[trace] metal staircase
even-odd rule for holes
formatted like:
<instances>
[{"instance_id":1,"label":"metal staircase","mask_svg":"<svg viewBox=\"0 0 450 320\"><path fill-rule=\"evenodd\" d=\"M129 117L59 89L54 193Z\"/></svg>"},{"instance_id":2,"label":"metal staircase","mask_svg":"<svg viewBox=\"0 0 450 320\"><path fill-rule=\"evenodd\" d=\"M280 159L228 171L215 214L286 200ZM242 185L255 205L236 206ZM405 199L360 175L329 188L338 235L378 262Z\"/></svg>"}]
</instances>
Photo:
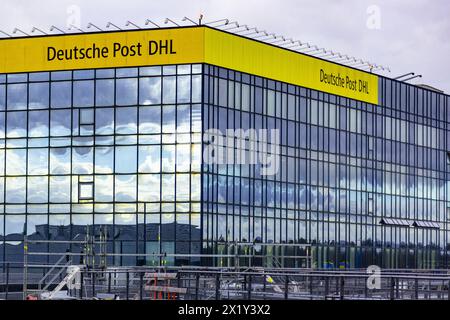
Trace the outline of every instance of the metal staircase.
<instances>
[{"instance_id":1,"label":"metal staircase","mask_svg":"<svg viewBox=\"0 0 450 320\"><path fill-rule=\"evenodd\" d=\"M48 286L48 284L44 289L42 293L41 291L40 297L41 299L46 300L51 300L65 287L66 287L70 290L71 289L79 289L80 287L80 273L81 269L80 266L73 266L73 265L67 267L67 273L63 280L50 292L45 291L45 288L49 287Z\"/></svg>"}]
</instances>

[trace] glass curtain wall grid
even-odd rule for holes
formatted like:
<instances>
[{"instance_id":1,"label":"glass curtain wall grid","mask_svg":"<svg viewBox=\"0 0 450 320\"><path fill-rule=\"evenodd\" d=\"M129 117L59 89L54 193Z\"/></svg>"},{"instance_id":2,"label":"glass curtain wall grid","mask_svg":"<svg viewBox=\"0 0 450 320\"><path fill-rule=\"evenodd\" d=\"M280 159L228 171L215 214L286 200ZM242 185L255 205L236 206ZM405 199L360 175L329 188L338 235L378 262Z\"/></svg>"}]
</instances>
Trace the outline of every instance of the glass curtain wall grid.
<instances>
[{"instance_id":1,"label":"glass curtain wall grid","mask_svg":"<svg viewBox=\"0 0 450 320\"><path fill-rule=\"evenodd\" d=\"M108 252L133 254L137 253L200 254L201 110L202 65L179 65L133 68L89 70L0 75L0 262L21 262L23 258L23 236L36 240L84 240L89 225L91 235L96 233L100 226L107 226ZM160 263L155 257L139 258L128 256L117 258L109 263L128 265ZM65 245L34 245L30 250L65 252ZM168 257L166 263L197 264L199 259L187 256L176 259ZM74 252L81 252L82 248L68 248Z\"/></svg>"},{"instance_id":2,"label":"glass curtain wall grid","mask_svg":"<svg viewBox=\"0 0 450 320\"><path fill-rule=\"evenodd\" d=\"M387 268L431 268L446 267L448 263L450 205L448 151L450 147L448 128L450 117L448 96L380 77L380 106L373 105L225 69L210 66L205 69L203 128L236 129L279 129L281 133L281 166L276 176L262 176L258 165L232 165L222 164L205 166L203 177L203 247L208 252L233 252L232 242L295 243L313 243L314 266L319 268L362 267L377 265ZM260 254L267 257L275 254L275 246L262 248ZM226 263L222 260L209 262L220 266ZM383 223L383 219L396 222L391 224Z\"/></svg>"},{"instance_id":3,"label":"glass curtain wall grid","mask_svg":"<svg viewBox=\"0 0 450 320\"><path fill-rule=\"evenodd\" d=\"M83 239L88 229L95 234L102 225L107 227L108 251L113 253L184 254L191 256L168 257L166 264L236 265L229 258L192 256L198 254L248 254L251 249L260 259L252 262L274 267L275 260L285 266L302 266L282 257L307 254L306 250L291 244L312 244L313 266L318 268L361 267L376 265L386 268L439 268L448 266L450 242L448 236L450 213L449 168L450 137L448 133L450 117L448 96L381 77L378 106L208 65L180 65L171 66L86 70L0 75L0 259L3 263L23 260L23 234L32 239L62 240ZM260 165L201 164L203 150L202 133L209 129L280 129L280 170L273 176L262 176ZM118 265L159 264L154 258L123 256L110 259L109 263ZM35 249L64 252L65 247L52 243ZM76 253L81 248L69 248Z\"/></svg>"}]
</instances>

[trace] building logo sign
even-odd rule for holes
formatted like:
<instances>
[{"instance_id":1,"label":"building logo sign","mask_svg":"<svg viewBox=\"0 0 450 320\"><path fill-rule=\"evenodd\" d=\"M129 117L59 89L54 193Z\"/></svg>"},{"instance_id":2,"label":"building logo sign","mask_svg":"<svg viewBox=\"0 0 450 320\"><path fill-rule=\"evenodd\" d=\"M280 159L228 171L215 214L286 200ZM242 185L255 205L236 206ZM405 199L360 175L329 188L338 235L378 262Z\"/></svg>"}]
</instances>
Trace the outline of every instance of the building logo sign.
<instances>
[{"instance_id":1,"label":"building logo sign","mask_svg":"<svg viewBox=\"0 0 450 320\"><path fill-rule=\"evenodd\" d=\"M333 86L344 88L347 90L349 90L370 95L369 88L369 82L365 80L358 79L354 79L347 75L341 75L339 72L337 75L332 73L328 73L322 69L320 71L320 82Z\"/></svg>"},{"instance_id":2,"label":"building logo sign","mask_svg":"<svg viewBox=\"0 0 450 320\"><path fill-rule=\"evenodd\" d=\"M184 27L178 28L121 31L115 32L75 34L50 36L41 36L13 39L9 38L0 40L0 73L14 73L48 71L105 68L197 63L205 63L246 73L374 104L378 104L378 77L372 74L260 42L207 27Z\"/></svg>"},{"instance_id":3,"label":"building logo sign","mask_svg":"<svg viewBox=\"0 0 450 320\"><path fill-rule=\"evenodd\" d=\"M171 55L176 54L174 47L173 39L168 40L161 40L157 41L151 40L144 45L140 42L129 45L125 45L116 41L110 46L99 46L95 43L87 47L78 47L59 49L51 46L47 47L47 61L55 61L53 60L65 61L89 59L105 59L121 57L129 57L142 56L146 54L150 56L157 55Z\"/></svg>"}]
</instances>

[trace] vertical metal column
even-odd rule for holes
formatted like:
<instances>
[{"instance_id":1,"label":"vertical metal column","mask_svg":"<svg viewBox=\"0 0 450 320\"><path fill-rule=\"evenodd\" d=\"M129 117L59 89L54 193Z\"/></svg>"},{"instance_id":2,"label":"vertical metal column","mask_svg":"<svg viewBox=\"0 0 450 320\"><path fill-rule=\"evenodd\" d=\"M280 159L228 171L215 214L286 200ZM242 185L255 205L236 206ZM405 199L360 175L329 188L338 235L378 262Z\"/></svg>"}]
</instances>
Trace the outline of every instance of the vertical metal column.
<instances>
[{"instance_id":1,"label":"vertical metal column","mask_svg":"<svg viewBox=\"0 0 450 320\"><path fill-rule=\"evenodd\" d=\"M248 295L247 299L250 300L251 300L251 296L252 284L252 275L249 275L248 284L248 289L247 287Z\"/></svg>"},{"instance_id":2,"label":"vertical metal column","mask_svg":"<svg viewBox=\"0 0 450 320\"><path fill-rule=\"evenodd\" d=\"M219 300L220 294L220 275L218 272L216 275L216 282L215 299L218 300Z\"/></svg>"},{"instance_id":3,"label":"vertical metal column","mask_svg":"<svg viewBox=\"0 0 450 320\"><path fill-rule=\"evenodd\" d=\"M419 297L418 291L419 289L419 285L417 277L415 280L415 286L414 284L415 292L414 296L417 301Z\"/></svg>"},{"instance_id":4,"label":"vertical metal column","mask_svg":"<svg viewBox=\"0 0 450 320\"><path fill-rule=\"evenodd\" d=\"M23 300L25 300L27 296L28 274L28 246L27 235L24 235L24 260L23 279Z\"/></svg>"},{"instance_id":5,"label":"vertical metal column","mask_svg":"<svg viewBox=\"0 0 450 320\"><path fill-rule=\"evenodd\" d=\"M195 289L195 299L198 300L199 292L199 286L200 274L198 273L196 274Z\"/></svg>"},{"instance_id":6,"label":"vertical metal column","mask_svg":"<svg viewBox=\"0 0 450 320\"><path fill-rule=\"evenodd\" d=\"M285 279L285 288L284 299L287 300L288 300L288 296L289 282L289 278L286 274Z\"/></svg>"},{"instance_id":7,"label":"vertical metal column","mask_svg":"<svg viewBox=\"0 0 450 320\"><path fill-rule=\"evenodd\" d=\"M9 288L9 279L10 269L10 265L9 261L6 265L6 281L5 296L5 300L8 300Z\"/></svg>"},{"instance_id":8,"label":"vertical metal column","mask_svg":"<svg viewBox=\"0 0 450 320\"><path fill-rule=\"evenodd\" d=\"M129 298L129 272L127 269L126 274L126 300L130 299Z\"/></svg>"},{"instance_id":9,"label":"vertical metal column","mask_svg":"<svg viewBox=\"0 0 450 320\"><path fill-rule=\"evenodd\" d=\"M395 290L395 280L392 276L390 279L390 299L393 300L395 299L395 294L394 296Z\"/></svg>"}]
</instances>

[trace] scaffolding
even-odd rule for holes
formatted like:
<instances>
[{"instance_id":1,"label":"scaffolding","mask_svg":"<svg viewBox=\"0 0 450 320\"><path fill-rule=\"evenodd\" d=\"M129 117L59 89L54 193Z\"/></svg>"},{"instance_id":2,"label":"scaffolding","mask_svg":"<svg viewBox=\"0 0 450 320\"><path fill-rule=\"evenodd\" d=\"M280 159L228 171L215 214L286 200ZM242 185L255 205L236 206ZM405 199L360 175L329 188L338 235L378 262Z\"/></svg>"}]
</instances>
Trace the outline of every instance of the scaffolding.
<instances>
[{"instance_id":1,"label":"scaffolding","mask_svg":"<svg viewBox=\"0 0 450 320\"><path fill-rule=\"evenodd\" d=\"M82 282L84 288L100 287L105 283L109 282L109 286L122 282L122 287L134 287L133 281L138 281L129 272L123 274L122 270L146 270L140 277L154 282L153 286L147 283L147 288L156 288L171 287L166 285L161 286L157 277L152 279L147 274L163 273L162 280L170 282L172 274L168 279L165 275L168 268L174 271L175 266L169 265L168 260L197 258L206 263L212 262L212 267L221 270L262 270L266 268L285 268L289 266L296 268L311 269L311 246L307 244L271 244L261 243L231 242L227 244L227 252L219 250L213 254L179 254L163 252L157 253L120 253L108 252L108 231L106 227L100 229L97 236L87 228L83 240L35 240L24 237L23 292L23 298L38 296L52 298L64 288L69 288L68 292L72 295L72 289L78 290L79 285L72 284L75 281ZM108 265L108 261L116 262L124 257L133 257L136 261L144 259L149 264L131 269L115 265ZM158 291L158 295L163 292L163 297L170 297L182 293L178 287L170 291ZM88 298L89 295L85 288L84 295L74 294L79 298ZM42 246L46 248L50 246L55 250L44 250ZM192 268L192 266L179 266L179 268ZM239 277L232 281L241 281Z\"/></svg>"}]
</instances>

